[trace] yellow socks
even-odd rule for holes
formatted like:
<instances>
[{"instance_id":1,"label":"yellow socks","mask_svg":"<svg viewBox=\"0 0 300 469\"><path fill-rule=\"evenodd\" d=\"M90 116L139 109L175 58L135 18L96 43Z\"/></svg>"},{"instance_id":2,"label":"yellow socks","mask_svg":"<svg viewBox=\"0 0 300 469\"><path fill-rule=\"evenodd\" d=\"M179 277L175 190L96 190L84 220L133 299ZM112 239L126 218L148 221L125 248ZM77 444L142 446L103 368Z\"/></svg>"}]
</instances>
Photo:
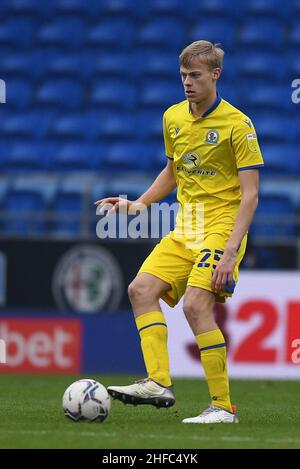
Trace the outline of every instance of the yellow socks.
<instances>
[{"instance_id":1,"label":"yellow socks","mask_svg":"<svg viewBox=\"0 0 300 469\"><path fill-rule=\"evenodd\" d=\"M229 385L226 358L226 346L224 337L220 329L216 329L205 333L199 334L196 338L200 351L202 364L205 372L210 394L212 401L212 405L224 408L226 410L232 412L232 410L229 393Z\"/></svg>"},{"instance_id":2,"label":"yellow socks","mask_svg":"<svg viewBox=\"0 0 300 469\"><path fill-rule=\"evenodd\" d=\"M136 323L141 339L141 345L144 359L149 378L161 385L167 387L172 385L170 376L168 351L167 346L167 340L168 334L166 322L163 313L159 311L154 311L152 312L146 313L136 318Z\"/></svg>"}]
</instances>

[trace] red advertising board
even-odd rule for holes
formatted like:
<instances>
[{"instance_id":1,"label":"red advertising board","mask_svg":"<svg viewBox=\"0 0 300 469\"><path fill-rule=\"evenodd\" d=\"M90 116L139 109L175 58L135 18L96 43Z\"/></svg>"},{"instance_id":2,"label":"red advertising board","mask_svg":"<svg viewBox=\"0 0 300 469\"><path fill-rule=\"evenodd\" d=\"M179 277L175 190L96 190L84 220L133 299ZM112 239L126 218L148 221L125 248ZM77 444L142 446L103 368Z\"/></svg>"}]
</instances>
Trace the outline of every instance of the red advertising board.
<instances>
[{"instance_id":1,"label":"red advertising board","mask_svg":"<svg viewBox=\"0 0 300 469\"><path fill-rule=\"evenodd\" d=\"M6 363L0 363L0 373L7 373L76 373L80 372L82 351L82 328L80 319L41 319L40 317L36 319L32 318L0 318L0 338L5 347L5 359Z\"/></svg>"}]
</instances>

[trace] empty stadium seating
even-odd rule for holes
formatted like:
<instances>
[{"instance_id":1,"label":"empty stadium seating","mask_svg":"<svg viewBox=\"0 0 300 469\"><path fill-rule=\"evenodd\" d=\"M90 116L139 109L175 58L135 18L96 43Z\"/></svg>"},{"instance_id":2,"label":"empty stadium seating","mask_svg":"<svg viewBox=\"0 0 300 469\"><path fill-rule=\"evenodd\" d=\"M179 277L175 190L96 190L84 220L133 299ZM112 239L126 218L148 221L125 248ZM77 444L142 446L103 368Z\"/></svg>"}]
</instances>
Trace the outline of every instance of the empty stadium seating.
<instances>
[{"instance_id":1,"label":"empty stadium seating","mask_svg":"<svg viewBox=\"0 0 300 469\"><path fill-rule=\"evenodd\" d=\"M221 43L225 49L224 68L219 86L221 96L243 110L253 119L266 162L262 175L262 183L269 178L294 178L300 175L300 104L292 103L291 81L300 77L299 47L300 43L300 1L254 0L247 2L220 0L154 0L150 2L130 0L3 0L0 4L1 22L0 26L1 74L7 85L7 103L0 106L0 170L0 203L4 214L14 213L20 202L22 211L38 212L40 219L18 221L11 217L0 221L3 235L29 236L33 231L38 235L49 231L57 235L61 232L81 235L82 186L68 191L63 185L65 176L90 174L93 179L89 197L97 185L97 178L105 177L107 184L98 186L109 193L127 189L132 197L142 192L144 174L154 175L166 164L162 135L162 114L169 105L184 99L178 67L178 53L191 41L202 38ZM300 201L299 196L282 200L279 189L278 197L272 192L272 201L263 199L258 213L288 213L286 228L278 231L280 236L294 237L293 214L299 213ZM14 176L45 177L44 184L49 185L51 194L46 196L42 187L25 187L14 184ZM277 228L272 223L265 229L257 223L254 227L254 236L271 236ZM41 215L44 210L60 214L73 213L70 220L61 219L57 223ZM132 184L132 173L137 182Z\"/></svg>"},{"instance_id":2,"label":"empty stadium seating","mask_svg":"<svg viewBox=\"0 0 300 469\"><path fill-rule=\"evenodd\" d=\"M265 195L260 197L259 203L251 230L251 234L258 237L271 237L273 240L284 237L291 237L297 234L294 225L294 218L296 215L295 207L289 197L276 195Z\"/></svg>"}]
</instances>

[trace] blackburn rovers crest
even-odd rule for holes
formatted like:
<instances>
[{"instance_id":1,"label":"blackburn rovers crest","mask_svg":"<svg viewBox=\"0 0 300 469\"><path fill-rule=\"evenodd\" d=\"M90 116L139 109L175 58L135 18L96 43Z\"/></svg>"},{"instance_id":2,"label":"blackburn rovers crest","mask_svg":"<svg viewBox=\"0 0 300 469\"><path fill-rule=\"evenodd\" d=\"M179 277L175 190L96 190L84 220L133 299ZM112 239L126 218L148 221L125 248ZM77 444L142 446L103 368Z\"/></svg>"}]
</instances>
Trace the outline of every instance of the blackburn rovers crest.
<instances>
[{"instance_id":1,"label":"blackburn rovers crest","mask_svg":"<svg viewBox=\"0 0 300 469\"><path fill-rule=\"evenodd\" d=\"M219 133L215 130L209 130L206 135L206 143L211 144L217 144L219 139Z\"/></svg>"}]
</instances>

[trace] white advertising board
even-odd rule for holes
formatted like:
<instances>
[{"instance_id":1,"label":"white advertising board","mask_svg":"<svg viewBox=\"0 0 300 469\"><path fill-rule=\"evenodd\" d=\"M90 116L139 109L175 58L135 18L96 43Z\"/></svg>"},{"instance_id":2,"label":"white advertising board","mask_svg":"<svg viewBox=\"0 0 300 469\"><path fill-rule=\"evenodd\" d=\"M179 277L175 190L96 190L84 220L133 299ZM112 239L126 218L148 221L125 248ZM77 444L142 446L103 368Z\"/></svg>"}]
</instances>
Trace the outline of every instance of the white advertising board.
<instances>
[{"instance_id":1,"label":"white advertising board","mask_svg":"<svg viewBox=\"0 0 300 469\"><path fill-rule=\"evenodd\" d=\"M231 378L263 378L286 379L300 379L300 273L294 272L254 271L250 272L240 272L240 277L233 296L224 305L220 304L216 307L215 313L228 345L228 370ZM196 342L187 322L182 309L183 300L174 308L170 308L165 302L161 301L161 306L168 324L169 336L168 342L170 357L170 364L172 376L178 376L192 377L203 376L203 371Z\"/></svg>"}]
</instances>

